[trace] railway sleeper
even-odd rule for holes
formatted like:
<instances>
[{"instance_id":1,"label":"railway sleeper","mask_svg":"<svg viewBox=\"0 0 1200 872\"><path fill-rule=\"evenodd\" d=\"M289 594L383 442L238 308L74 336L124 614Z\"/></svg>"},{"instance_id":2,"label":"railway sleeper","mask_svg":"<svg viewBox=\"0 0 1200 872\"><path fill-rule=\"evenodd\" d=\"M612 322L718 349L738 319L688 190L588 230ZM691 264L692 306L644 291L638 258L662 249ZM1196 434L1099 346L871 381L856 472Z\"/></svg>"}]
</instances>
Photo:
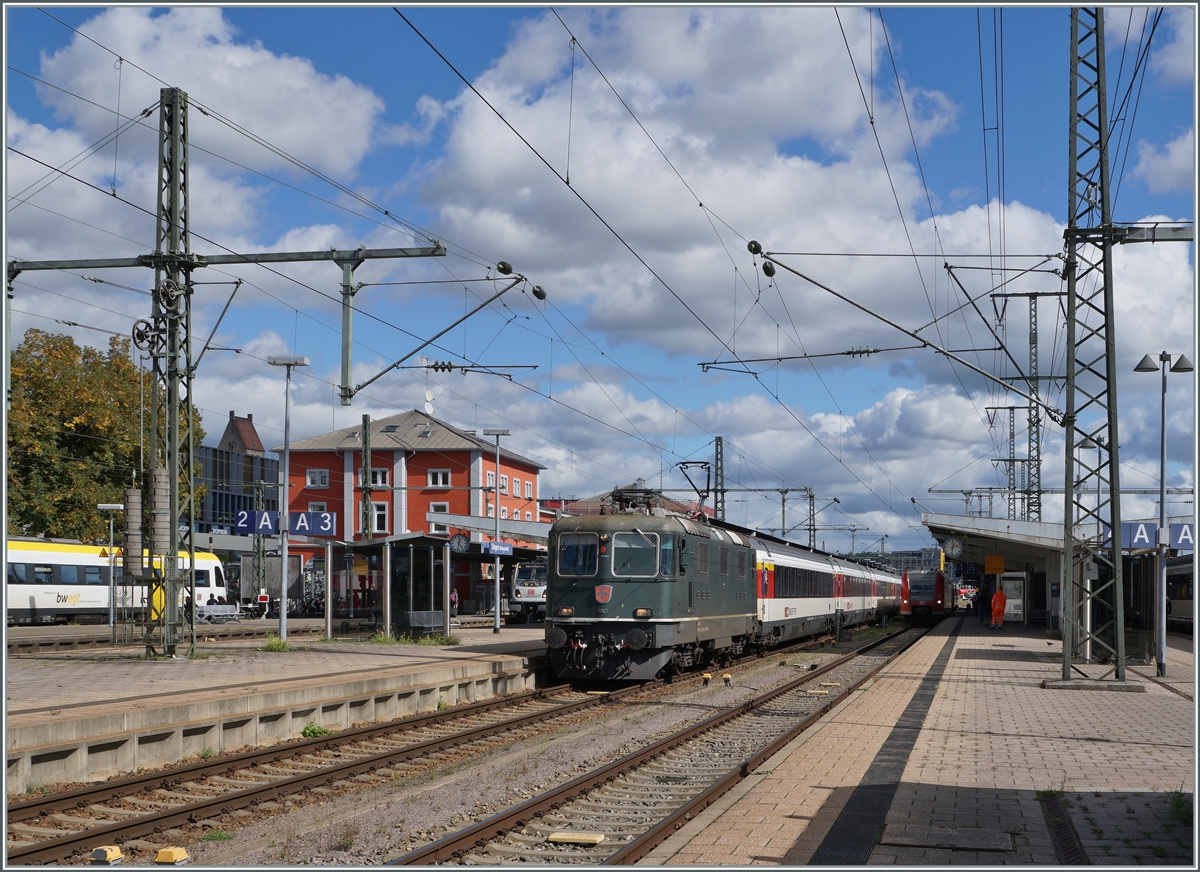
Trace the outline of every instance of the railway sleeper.
<instances>
[{"instance_id":1,"label":"railway sleeper","mask_svg":"<svg viewBox=\"0 0 1200 872\"><path fill-rule=\"evenodd\" d=\"M613 854L623 846L619 844L607 845L603 843L585 850L569 851L560 849L552 850L531 850L527 848L513 847L493 842L486 845L485 852L490 855L503 858L520 858L524 860L544 863L548 861L593 864L599 859L605 858Z\"/></svg>"},{"instance_id":2,"label":"railway sleeper","mask_svg":"<svg viewBox=\"0 0 1200 872\"><path fill-rule=\"evenodd\" d=\"M614 811L629 814L641 812L646 813L655 813L662 811L664 815L675 809L683 806L688 800L654 802L641 805L633 805L628 801L616 801L612 803L591 799L590 794L588 799L575 800L571 806L585 812L596 811L607 812ZM644 796L638 799L644 800Z\"/></svg>"},{"instance_id":3,"label":"railway sleeper","mask_svg":"<svg viewBox=\"0 0 1200 872\"><path fill-rule=\"evenodd\" d=\"M550 833L564 831L574 832L591 827L605 826L623 830L636 827L642 830L654 826L671 812L667 808L653 811L647 811L639 814L619 813L608 811L588 811L577 816L572 816L561 819L557 824L542 823L538 825L538 830L545 828Z\"/></svg>"},{"instance_id":4,"label":"railway sleeper","mask_svg":"<svg viewBox=\"0 0 1200 872\"><path fill-rule=\"evenodd\" d=\"M535 840L529 843L541 843L549 836L559 832L568 831L572 832L587 831L603 833L607 837L637 837L645 832L645 828L639 824L636 828L615 828L610 824L598 823L594 821L581 821L580 824L587 829L580 827L572 828L568 830L563 827L553 827L543 824L534 824L528 825L524 828L526 832L533 831L524 838Z\"/></svg>"}]
</instances>

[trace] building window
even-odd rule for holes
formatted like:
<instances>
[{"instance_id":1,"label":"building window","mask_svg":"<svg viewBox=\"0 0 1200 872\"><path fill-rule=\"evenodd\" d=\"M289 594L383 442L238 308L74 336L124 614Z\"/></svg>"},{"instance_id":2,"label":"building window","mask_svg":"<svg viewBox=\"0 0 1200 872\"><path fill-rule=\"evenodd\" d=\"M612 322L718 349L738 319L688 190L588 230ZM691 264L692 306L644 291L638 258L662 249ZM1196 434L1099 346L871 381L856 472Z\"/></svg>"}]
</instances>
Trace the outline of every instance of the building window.
<instances>
[{"instance_id":1,"label":"building window","mask_svg":"<svg viewBox=\"0 0 1200 872\"><path fill-rule=\"evenodd\" d=\"M501 510L501 519L508 519L508 508L502 505Z\"/></svg>"},{"instance_id":2,"label":"building window","mask_svg":"<svg viewBox=\"0 0 1200 872\"><path fill-rule=\"evenodd\" d=\"M429 470L427 483L430 488L445 488L450 486L451 478L450 470Z\"/></svg>"},{"instance_id":3,"label":"building window","mask_svg":"<svg viewBox=\"0 0 1200 872\"><path fill-rule=\"evenodd\" d=\"M370 471L370 487L387 487L389 484L389 476L390 470L387 468L372 468ZM363 478L363 471L360 467L359 472L359 485L362 486Z\"/></svg>"},{"instance_id":4,"label":"building window","mask_svg":"<svg viewBox=\"0 0 1200 872\"><path fill-rule=\"evenodd\" d=\"M310 502L308 505L308 512L327 512L327 503L323 502Z\"/></svg>"},{"instance_id":5,"label":"building window","mask_svg":"<svg viewBox=\"0 0 1200 872\"><path fill-rule=\"evenodd\" d=\"M486 474L486 486L490 488L495 487L495 472L489 470Z\"/></svg>"},{"instance_id":6,"label":"building window","mask_svg":"<svg viewBox=\"0 0 1200 872\"><path fill-rule=\"evenodd\" d=\"M373 500L372 504L372 517L373 527L371 535L388 533L388 503L384 502L374 502ZM358 514L358 523L361 528L361 508Z\"/></svg>"},{"instance_id":7,"label":"building window","mask_svg":"<svg viewBox=\"0 0 1200 872\"><path fill-rule=\"evenodd\" d=\"M494 505L490 503L487 507L487 517L491 518L494 517L495 512L494 511Z\"/></svg>"},{"instance_id":8,"label":"building window","mask_svg":"<svg viewBox=\"0 0 1200 872\"><path fill-rule=\"evenodd\" d=\"M329 487L329 469L309 469L306 473L306 478L307 488L326 489Z\"/></svg>"},{"instance_id":9,"label":"building window","mask_svg":"<svg viewBox=\"0 0 1200 872\"><path fill-rule=\"evenodd\" d=\"M508 494L508 486L509 480L507 475L500 475L500 493L504 494Z\"/></svg>"},{"instance_id":10,"label":"building window","mask_svg":"<svg viewBox=\"0 0 1200 872\"><path fill-rule=\"evenodd\" d=\"M521 494L521 482L519 478L513 477L513 488L512 492L513 496L519 498Z\"/></svg>"},{"instance_id":11,"label":"building window","mask_svg":"<svg viewBox=\"0 0 1200 872\"><path fill-rule=\"evenodd\" d=\"M533 481L525 481L525 498L529 500L533 499Z\"/></svg>"},{"instance_id":12,"label":"building window","mask_svg":"<svg viewBox=\"0 0 1200 872\"><path fill-rule=\"evenodd\" d=\"M530 511L525 511L525 520L528 521L532 521L532 512Z\"/></svg>"},{"instance_id":13,"label":"building window","mask_svg":"<svg viewBox=\"0 0 1200 872\"><path fill-rule=\"evenodd\" d=\"M429 530L432 535L449 535L449 530L448 525L430 522ZM441 502L439 503L430 503L427 510L432 513L449 513L449 502Z\"/></svg>"}]
</instances>

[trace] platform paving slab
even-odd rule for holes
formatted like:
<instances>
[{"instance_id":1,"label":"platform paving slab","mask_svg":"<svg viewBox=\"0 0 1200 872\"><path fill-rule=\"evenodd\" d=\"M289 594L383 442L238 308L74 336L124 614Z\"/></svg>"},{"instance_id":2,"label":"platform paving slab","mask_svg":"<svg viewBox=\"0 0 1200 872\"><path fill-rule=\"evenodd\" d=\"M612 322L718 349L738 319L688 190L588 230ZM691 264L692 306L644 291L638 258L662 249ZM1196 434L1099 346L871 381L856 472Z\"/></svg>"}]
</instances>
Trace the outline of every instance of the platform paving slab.
<instances>
[{"instance_id":1,"label":"platform paving slab","mask_svg":"<svg viewBox=\"0 0 1200 872\"><path fill-rule=\"evenodd\" d=\"M1194 719L1191 640L1172 639L1170 688L1129 670L1128 679L1144 686L1140 693L1090 693L1042 688L1042 682L1061 676L1061 644L1035 629L1008 627L1000 634L978 626L968 614L909 757L868 864L914 866L1061 865L1039 797L1048 791L1061 791L1091 864L1194 865L1193 831L1178 809L1191 809ZM803 865L810 862L949 634L953 617L831 712L824 721L774 757L644 859L643 865ZM988 850L950 843L947 834L970 831L1008 836L1011 850ZM892 844L896 832L926 833L937 844ZM1084 670L1097 679L1105 668L1089 665ZM715 832L744 844L733 850ZM748 807L760 813L756 819L740 812Z\"/></svg>"},{"instance_id":2,"label":"platform paving slab","mask_svg":"<svg viewBox=\"0 0 1200 872\"><path fill-rule=\"evenodd\" d=\"M310 721L332 730L433 710L439 707L532 689L537 680L529 661L545 651L540 628L505 629L497 635L488 630L463 630L458 646L382 645L359 642L296 642L291 652L268 652L251 642L232 642L201 649L206 659L145 660L136 654L77 652L7 657L6 692L7 789L11 792L62 781L81 781L178 762L203 752L262 746L297 736Z\"/></svg>"}]
</instances>

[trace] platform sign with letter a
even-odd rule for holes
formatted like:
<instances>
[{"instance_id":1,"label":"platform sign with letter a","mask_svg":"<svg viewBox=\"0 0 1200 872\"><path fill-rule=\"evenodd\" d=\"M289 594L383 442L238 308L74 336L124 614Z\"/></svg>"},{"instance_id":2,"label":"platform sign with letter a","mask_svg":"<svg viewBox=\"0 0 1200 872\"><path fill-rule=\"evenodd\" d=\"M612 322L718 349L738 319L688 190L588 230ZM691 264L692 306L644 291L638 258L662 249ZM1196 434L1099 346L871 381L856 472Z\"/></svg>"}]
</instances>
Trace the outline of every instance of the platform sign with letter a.
<instances>
[{"instance_id":1,"label":"platform sign with letter a","mask_svg":"<svg viewBox=\"0 0 1200 872\"><path fill-rule=\"evenodd\" d=\"M289 533L298 535L337 538L337 514L330 512L290 512L289 517ZM275 511L244 510L236 512L234 530L235 535L257 535L276 536L279 532L279 512Z\"/></svg>"}]
</instances>

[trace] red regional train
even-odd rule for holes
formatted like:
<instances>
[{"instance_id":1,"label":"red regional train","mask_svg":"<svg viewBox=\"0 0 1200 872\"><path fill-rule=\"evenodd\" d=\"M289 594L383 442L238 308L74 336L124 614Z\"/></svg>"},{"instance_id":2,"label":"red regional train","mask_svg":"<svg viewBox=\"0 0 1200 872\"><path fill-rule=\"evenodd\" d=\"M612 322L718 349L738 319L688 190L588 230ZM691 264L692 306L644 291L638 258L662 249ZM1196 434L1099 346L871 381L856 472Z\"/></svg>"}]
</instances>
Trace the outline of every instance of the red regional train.
<instances>
[{"instance_id":1,"label":"red regional train","mask_svg":"<svg viewBox=\"0 0 1200 872\"><path fill-rule=\"evenodd\" d=\"M934 569L911 571L904 573L901 580L901 599L900 612L902 617L906 617L915 621L930 620L944 616L948 610L948 590L946 578L941 571Z\"/></svg>"}]
</instances>

